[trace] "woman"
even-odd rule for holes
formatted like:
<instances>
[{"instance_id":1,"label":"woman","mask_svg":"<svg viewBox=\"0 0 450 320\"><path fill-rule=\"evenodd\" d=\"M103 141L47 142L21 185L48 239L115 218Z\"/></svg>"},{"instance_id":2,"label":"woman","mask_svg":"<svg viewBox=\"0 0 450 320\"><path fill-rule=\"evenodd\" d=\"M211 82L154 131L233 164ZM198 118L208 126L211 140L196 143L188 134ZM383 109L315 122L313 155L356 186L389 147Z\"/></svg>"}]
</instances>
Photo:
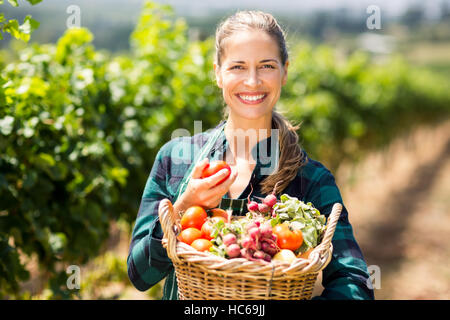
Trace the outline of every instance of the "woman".
<instances>
[{"instance_id":1,"label":"woman","mask_svg":"<svg viewBox=\"0 0 450 320\"><path fill-rule=\"evenodd\" d=\"M226 107L223 120L214 130L192 136L174 139L165 144L158 153L144 191L132 238L128 260L128 272L131 282L140 290L146 290L166 277L163 299L177 299L177 289L173 266L161 244L162 232L158 217L158 207L160 200L167 198L174 203L174 209L180 212L195 204L210 208L219 207L233 209L233 214L246 214L245 202L248 196L263 197L272 191L276 182L283 181L277 187L277 194L286 193L306 202L312 202L319 211L328 216L334 203L343 202L333 176L322 164L309 158L298 144L297 127L292 126L283 116L274 110L280 95L282 86L286 84L289 63L284 33L272 15L266 13L253 11L240 11L220 24L216 32L216 55L214 65L217 84L222 90ZM374 299L365 261L353 235L347 212L344 205L335 233L333 259L323 271L323 294L318 299ZM223 170L206 179L200 179L202 171L210 159L225 159L230 165L232 173L223 183L215 185L228 174ZM180 145L183 150L202 147L202 154L183 153L187 159L179 158Z\"/></svg>"}]
</instances>

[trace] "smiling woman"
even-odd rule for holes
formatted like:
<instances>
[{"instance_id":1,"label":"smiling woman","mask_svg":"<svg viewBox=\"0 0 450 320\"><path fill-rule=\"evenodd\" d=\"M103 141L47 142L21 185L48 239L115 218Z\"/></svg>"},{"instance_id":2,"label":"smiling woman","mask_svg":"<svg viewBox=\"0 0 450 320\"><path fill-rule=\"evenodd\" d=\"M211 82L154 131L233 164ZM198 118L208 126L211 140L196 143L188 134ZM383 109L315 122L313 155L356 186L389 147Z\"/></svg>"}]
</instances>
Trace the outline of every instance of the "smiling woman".
<instances>
[{"instance_id":1,"label":"smiling woman","mask_svg":"<svg viewBox=\"0 0 450 320\"><path fill-rule=\"evenodd\" d=\"M128 273L131 281L140 290L146 290L165 277L164 299L178 299L177 282L173 265L162 245L163 234L158 214L159 205L164 198L172 201L175 212L185 212L193 206L212 208L231 209L234 215L244 215L247 211L246 200L261 198L272 192L277 184L275 196L285 193L306 203L311 202L325 217L330 215L333 204L343 202L333 176L320 162L310 159L298 143L297 126L293 126L285 117L275 111L283 86L287 83L289 62L284 32L272 15L257 11L241 11L223 21L216 31L216 52L214 68L217 85L221 88L225 105L224 120L211 132L201 133L189 138L176 138L165 144L158 153L144 191L138 216L133 232L128 261ZM343 206L332 243L334 250L330 263L323 271L323 285L325 289L320 298L355 299L373 299L373 291L370 285L368 270L360 249L354 238L347 211ZM232 173L222 170L203 180L202 172L210 159L226 158ZM183 143L189 147L200 145L201 151L199 157L179 160L180 154L172 151ZM184 177L182 181L171 179L172 175ZM261 155L264 148L269 161ZM256 132L256 136L248 137L248 132ZM276 170L266 171L268 165Z\"/></svg>"},{"instance_id":2,"label":"smiling woman","mask_svg":"<svg viewBox=\"0 0 450 320\"><path fill-rule=\"evenodd\" d=\"M218 87L222 89L224 99L231 112L235 124L239 126L239 122L245 122L251 126L250 122L258 121L264 124L270 125L272 111L281 94L281 87L287 82L287 61L284 65L279 57L279 50L272 37L263 31L251 30L238 33L231 36L224 41L226 55L221 57L221 65L214 64Z\"/></svg>"}]
</instances>

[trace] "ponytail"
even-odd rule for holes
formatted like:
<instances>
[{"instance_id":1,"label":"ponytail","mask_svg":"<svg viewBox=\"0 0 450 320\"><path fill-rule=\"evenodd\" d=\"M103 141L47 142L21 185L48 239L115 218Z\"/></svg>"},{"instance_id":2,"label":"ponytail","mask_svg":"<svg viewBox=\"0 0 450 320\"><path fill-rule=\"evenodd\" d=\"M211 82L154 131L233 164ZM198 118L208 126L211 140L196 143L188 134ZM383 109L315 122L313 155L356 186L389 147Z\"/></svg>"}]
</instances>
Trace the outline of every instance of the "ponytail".
<instances>
[{"instance_id":1,"label":"ponytail","mask_svg":"<svg viewBox=\"0 0 450 320\"><path fill-rule=\"evenodd\" d=\"M297 132L300 128L300 124L295 125L291 124L283 115L276 111L272 111L272 121L274 129L278 129L279 131L278 137L279 153L279 159L277 167L273 173L264 179L261 185L261 192L264 194L268 194L272 192L277 182L281 181L278 185L276 189L277 194L281 193L297 175L298 169L307 164L307 159L305 154L299 144L299 138Z\"/></svg>"}]
</instances>

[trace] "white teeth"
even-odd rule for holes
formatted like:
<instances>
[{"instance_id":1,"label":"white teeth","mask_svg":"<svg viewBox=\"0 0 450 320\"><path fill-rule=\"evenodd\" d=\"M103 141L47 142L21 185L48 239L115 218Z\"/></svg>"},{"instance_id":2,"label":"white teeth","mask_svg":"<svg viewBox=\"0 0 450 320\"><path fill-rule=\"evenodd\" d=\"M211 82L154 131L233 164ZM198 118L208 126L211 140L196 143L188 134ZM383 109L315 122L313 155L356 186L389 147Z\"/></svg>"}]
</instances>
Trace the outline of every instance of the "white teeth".
<instances>
[{"instance_id":1,"label":"white teeth","mask_svg":"<svg viewBox=\"0 0 450 320\"><path fill-rule=\"evenodd\" d=\"M264 94L256 96L248 96L240 95L238 96L244 100L251 101L255 101L261 99L266 95Z\"/></svg>"}]
</instances>

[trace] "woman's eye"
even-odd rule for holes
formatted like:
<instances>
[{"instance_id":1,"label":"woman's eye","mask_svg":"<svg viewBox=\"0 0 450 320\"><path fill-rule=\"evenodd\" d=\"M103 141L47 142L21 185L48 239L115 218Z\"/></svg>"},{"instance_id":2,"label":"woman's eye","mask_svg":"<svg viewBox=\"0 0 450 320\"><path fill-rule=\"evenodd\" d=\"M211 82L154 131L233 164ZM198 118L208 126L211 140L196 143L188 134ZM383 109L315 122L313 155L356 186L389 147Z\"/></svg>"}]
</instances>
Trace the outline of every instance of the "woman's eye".
<instances>
[{"instance_id":1,"label":"woman's eye","mask_svg":"<svg viewBox=\"0 0 450 320\"><path fill-rule=\"evenodd\" d=\"M269 64L263 65L263 68L274 69L275 69L274 66L270 65L271 64Z\"/></svg>"},{"instance_id":2,"label":"woman's eye","mask_svg":"<svg viewBox=\"0 0 450 320\"><path fill-rule=\"evenodd\" d=\"M235 65L237 66L233 66L229 69L231 70L236 69L243 69L243 67L239 65Z\"/></svg>"}]
</instances>

